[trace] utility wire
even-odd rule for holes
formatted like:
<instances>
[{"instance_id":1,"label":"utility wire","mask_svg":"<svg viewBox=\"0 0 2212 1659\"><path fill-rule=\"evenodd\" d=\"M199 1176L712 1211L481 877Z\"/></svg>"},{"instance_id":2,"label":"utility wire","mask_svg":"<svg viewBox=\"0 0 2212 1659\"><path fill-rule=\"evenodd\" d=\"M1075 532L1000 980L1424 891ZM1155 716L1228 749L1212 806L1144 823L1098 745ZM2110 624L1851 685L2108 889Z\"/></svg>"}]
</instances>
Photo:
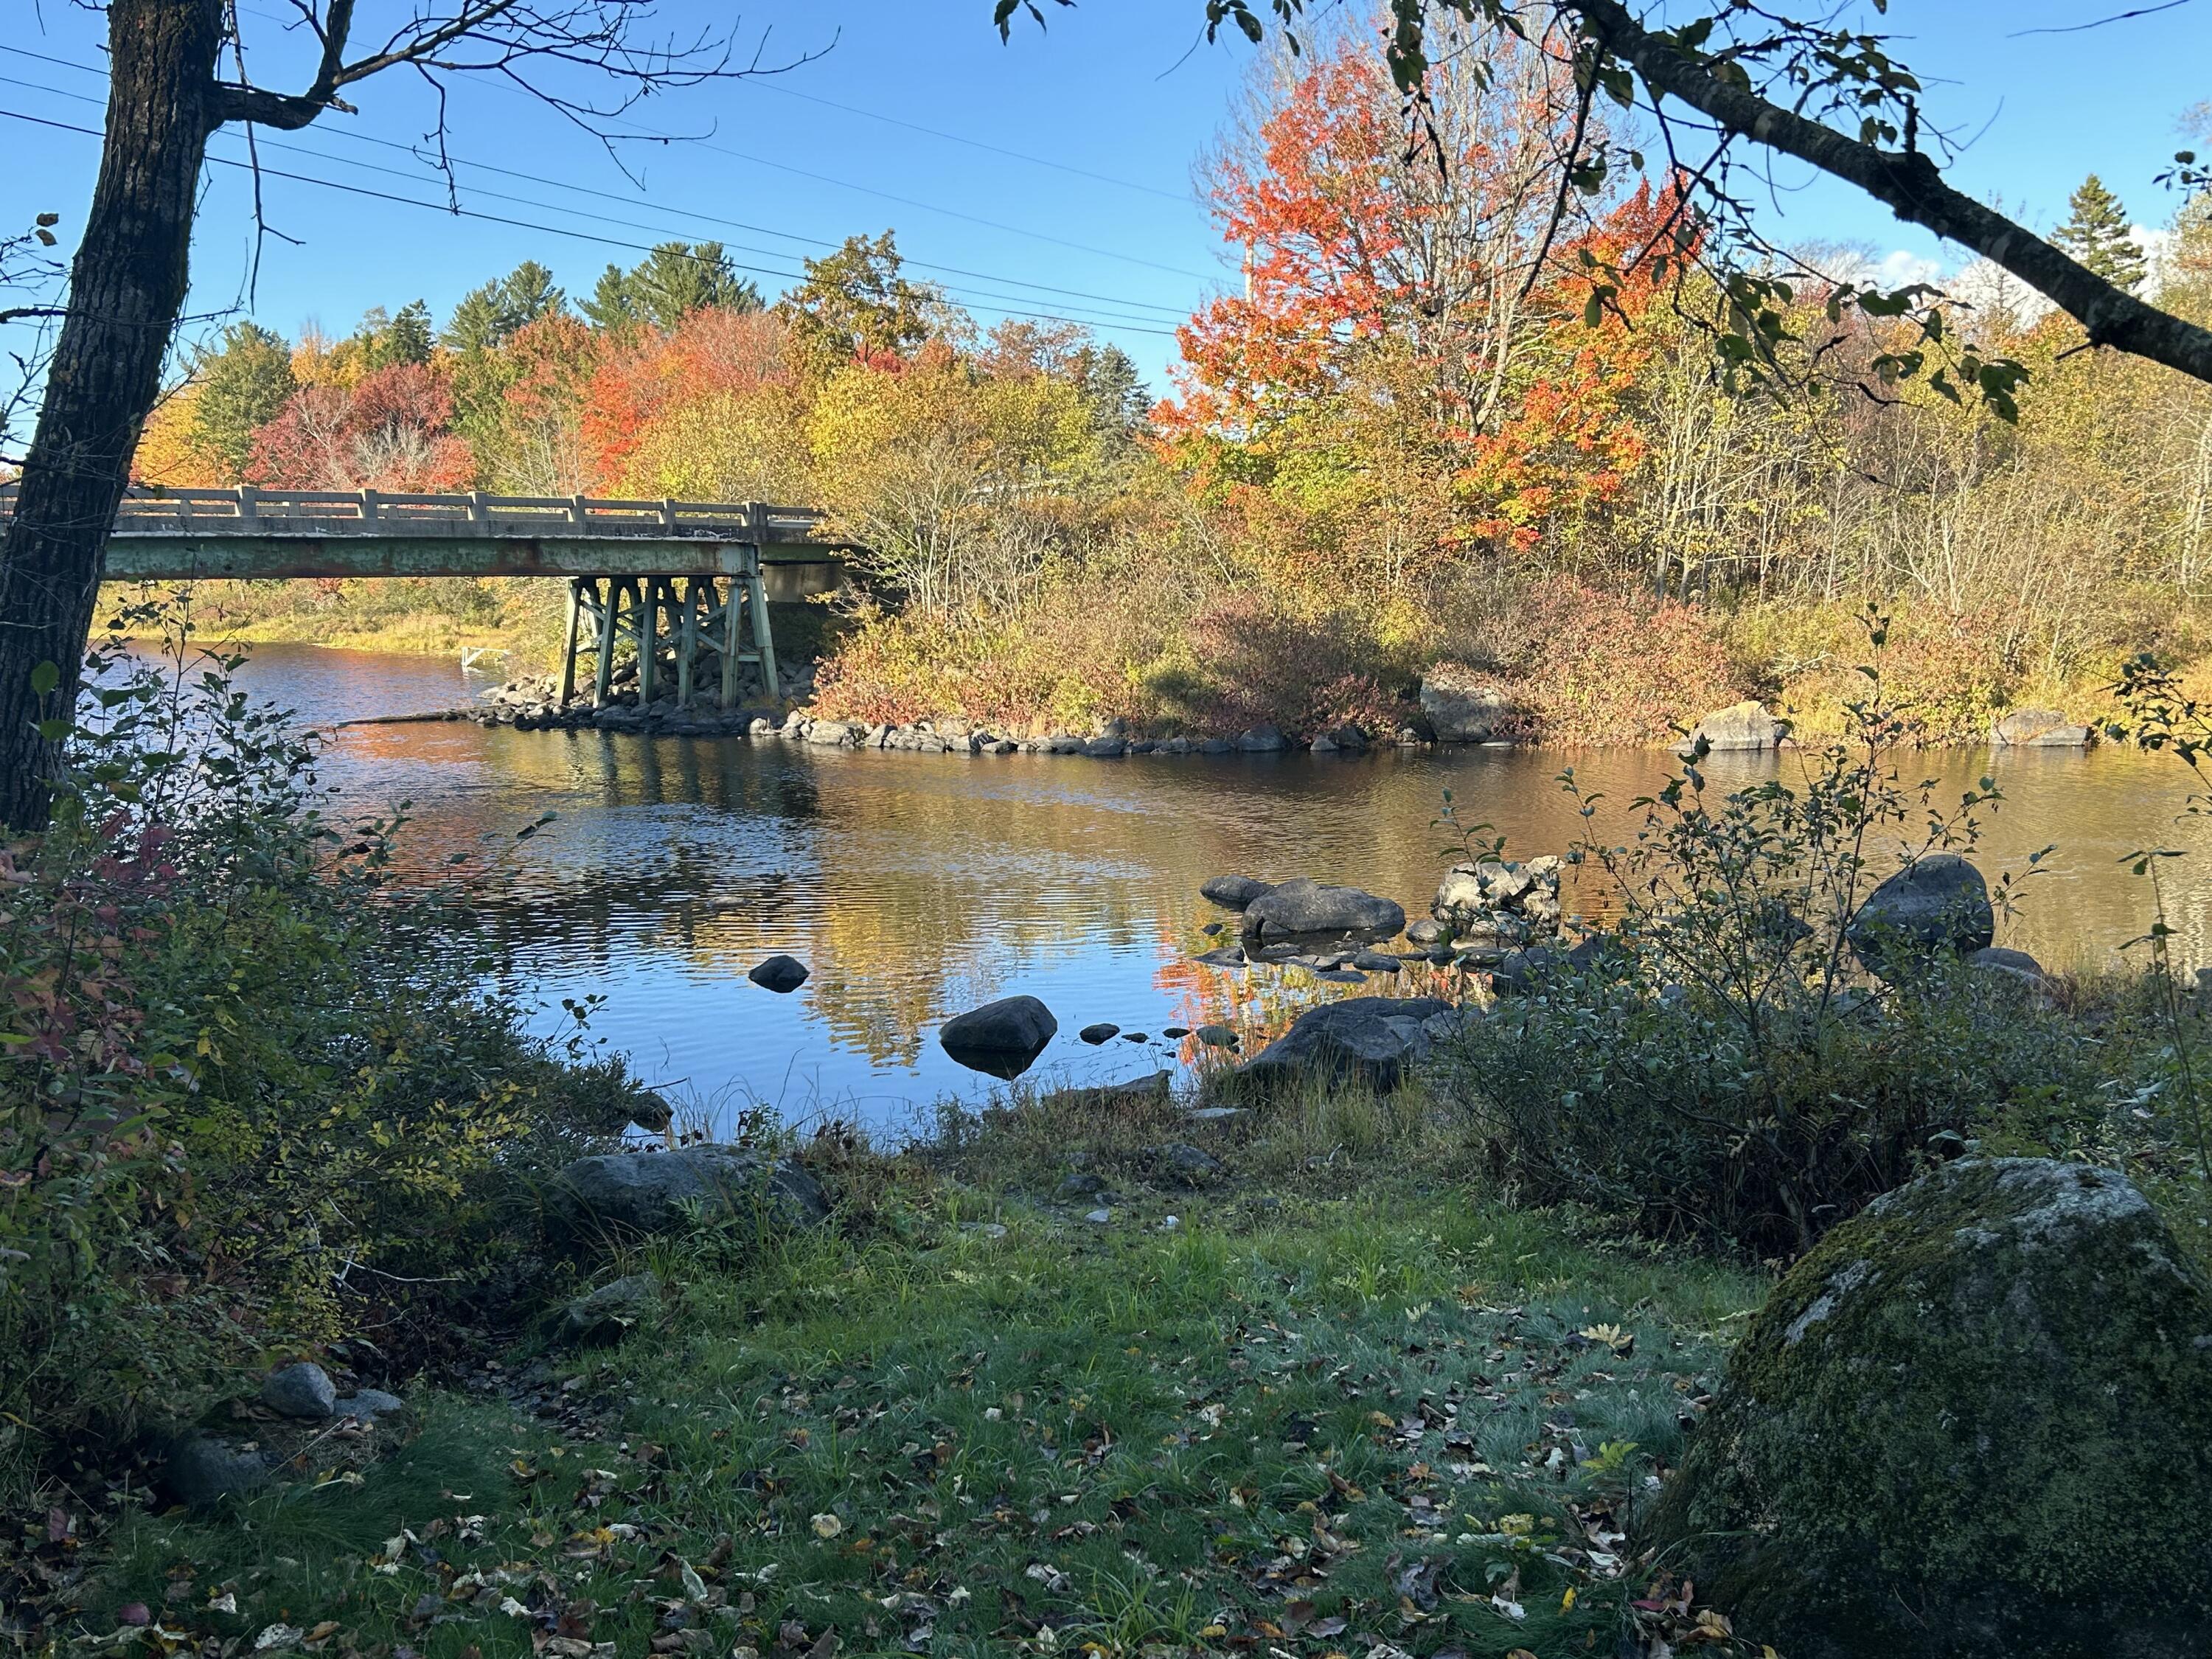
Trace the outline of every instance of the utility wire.
<instances>
[{"instance_id":1,"label":"utility wire","mask_svg":"<svg viewBox=\"0 0 2212 1659\"><path fill-rule=\"evenodd\" d=\"M374 199L422 209L449 216L463 217L641 253L652 253L653 246L580 230L407 197L264 166L258 170L264 176L284 179ZM98 130L0 108L0 118L97 138L105 136ZM1020 310L987 305L977 307L1000 316L1095 326L1061 313ZM788 281L799 274L730 260L735 270ZM1117 330L1165 338L1176 337L1172 330L1115 323ZM207 159L214 164L248 172L256 170L251 162L211 155Z\"/></svg>"},{"instance_id":2,"label":"utility wire","mask_svg":"<svg viewBox=\"0 0 2212 1659\"><path fill-rule=\"evenodd\" d=\"M1203 282L1214 280L1206 275L1130 254L1039 232L801 167L739 150L711 141L627 123L631 131L606 130L609 137L635 141L685 144L772 169L921 210L938 214L1004 233ZM496 87L505 84L495 79L483 83ZM84 70L88 66L71 64L68 66Z\"/></svg>"},{"instance_id":3,"label":"utility wire","mask_svg":"<svg viewBox=\"0 0 2212 1659\"><path fill-rule=\"evenodd\" d=\"M471 186L473 195L619 228L652 232L678 232L695 235L698 233L689 224L672 225L616 217L479 186ZM1093 319L1069 319L1115 325L1157 325L1164 319L1158 316L1127 316L1125 310L1140 307L1164 313L1169 320L1179 320L1187 313L1179 308L1135 301L1085 295L1103 300L1103 305L1066 308L1097 313ZM419 183L428 182L419 171L383 166L277 139L263 138L260 146ZM946 285L946 292L986 303L1007 300L1023 307L1037 304L1034 296L970 289L961 285ZM0 85L17 86L52 95L95 105L104 102L100 99L0 75ZM730 244L734 250L770 258L789 258L793 256L784 251ZM763 271L790 281L803 281L804 271ZM558 179L536 179L556 189L572 188ZM405 150L407 146L371 138L368 141ZM732 223L712 215L696 216L714 223ZM684 210L674 210L687 220L694 216ZM1124 307L1121 313L1106 307Z\"/></svg>"},{"instance_id":4,"label":"utility wire","mask_svg":"<svg viewBox=\"0 0 2212 1659\"><path fill-rule=\"evenodd\" d=\"M1178 319L1188 313L1186 308L1042 283L1000 273L953 267L902 255L904 263L918 269L1136 309L1157 311ZM446 157L459 165L556 189L631 205L636 204L636 198L458 155ZM729 218L694 208L663 209L686 218L811 246L835 249L837 242ZM414 145L356 131L343 126L316 126L313 131L402 152L420 160L421 151ZM106 79L106 70L0 41L0 51ZM0 82L103 106L104 99L1 76ZM333 155L276 140L264 140L273 147L291 149L319 159L344 161Z\"/></svg>"}]
</instances>

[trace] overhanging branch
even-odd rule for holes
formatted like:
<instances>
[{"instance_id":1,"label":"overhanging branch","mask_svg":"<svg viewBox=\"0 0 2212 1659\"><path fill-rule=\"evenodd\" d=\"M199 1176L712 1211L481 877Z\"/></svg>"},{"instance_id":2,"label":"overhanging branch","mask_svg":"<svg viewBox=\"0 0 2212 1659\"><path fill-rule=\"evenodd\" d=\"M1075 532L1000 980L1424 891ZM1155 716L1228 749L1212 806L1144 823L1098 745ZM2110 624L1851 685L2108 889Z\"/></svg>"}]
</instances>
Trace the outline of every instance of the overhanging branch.
<instances>
[{"instance_id":1,"label":"overhanging branch","mask_svg":"<svg viewBox=\"0 0 2212 1659\"><path fill-rule=\"evenodd\" d=\"M1744 138L1802 161L1866 192L1905 219L1971 249L2035 288L2081 324L2092 343L2140 356L2212 384L2212 331L2159 309L2112 283L2033 232L1948 185L1933 161L1917 151L1894 152L1861 142L1721 79L1669 38L1647 30L1616 0L1557 0L1562 9L1583 21L1596 46L1634 68L1655 96L1672 96Z\"/></svg>"}]
</instances>

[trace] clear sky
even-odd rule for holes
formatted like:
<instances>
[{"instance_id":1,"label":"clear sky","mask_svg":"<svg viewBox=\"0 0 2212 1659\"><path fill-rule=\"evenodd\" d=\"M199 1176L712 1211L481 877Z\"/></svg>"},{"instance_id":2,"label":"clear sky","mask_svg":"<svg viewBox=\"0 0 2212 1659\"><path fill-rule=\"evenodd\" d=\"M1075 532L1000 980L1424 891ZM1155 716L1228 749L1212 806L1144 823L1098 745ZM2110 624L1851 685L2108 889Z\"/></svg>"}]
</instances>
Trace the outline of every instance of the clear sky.
<instances>
[{"instance_id":1,"label":"clear sky","mask_svg":"<svg viewBox=\"0 0 2212 1659\"><path fill-rule=\"evenodd\" d=\"M410 151L432 124L421 83L393 75L361 87L357 116L330 115L307 133L262 137L264 167L434 204L427 209L273 175L264 182L273 236L264 244L253 314L287 333L312 320L343 334L367 307L426 298L441 317L465 291L527 257L544 261L572 291L588 289L602 265L665 237L723 240L773 295L805 254L854 233L896 228L902 249L985 319L1007 311L1066 314L1123 344L1159 386L1173 354L1172 324L1231 273L1191 179L1250 59L1243 44L1198 45L1201 0L1090 0L1001 45L989 25L989 0L754 0L738 27L745 53L766 33L765 63L821 53L782 74L676 91L629 115L630 131L695 136L702 142L619 145L635 181L593 139L520 93L488 82L455 86L449 138L469 218L439 212L444 186ZM1898 0L1883 26L1929 85L1929 118L1968 143L1955 181L2049 227L2084 173L2098 172L2143 223L2162 223L2172 204L2151 181L2179 143L2177 118L2212 93L2212 0L2081 33L2021 34L2029 28L2078 24L2140 0ZM0 111L96 129L103 87L99 17L73 6L9 0L14 22L0 40ZM1778 237L1860 242L1905 274L1919 258L1956 265L1959 258L1871 204L1793 167L1781 170L1769 206ZM0 225L58 210L66 245L88 195L97 141L55 128L0 118L9 165L0 183ZM247 174L221 164L210 168L195 249L194 311L212 315L243 302L252 244ZM301 77L275 0L240 0L258 78L279 86ZM662 0L672 30L723 26L734 9L714 0ZM245 141L234 129L218 137L216 155L242 159ZM404 10L391 0L364 0L366 21Z\"/></svg>"}]
</instances>

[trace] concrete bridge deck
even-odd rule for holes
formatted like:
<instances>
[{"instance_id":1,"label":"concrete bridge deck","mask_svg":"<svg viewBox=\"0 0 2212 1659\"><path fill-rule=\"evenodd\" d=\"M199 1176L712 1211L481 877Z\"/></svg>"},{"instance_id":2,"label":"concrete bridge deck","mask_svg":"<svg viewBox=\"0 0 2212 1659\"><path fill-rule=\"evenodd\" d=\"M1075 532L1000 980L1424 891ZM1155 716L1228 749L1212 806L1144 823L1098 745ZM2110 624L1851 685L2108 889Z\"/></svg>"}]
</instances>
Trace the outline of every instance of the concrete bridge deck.
<instances>
[{"instance_id":1,"label":"concrete bridge deck","mask_svg":"<svg viewBox=\"0 0 2212 1659\"><path fill-rule=\"evenodd\" d=\"M453 576L740 576L758 567L796 567L771 585L778 599L834 586L845 549L819 534L824 515L811 509L765 504L495 495L481 492L447 495L264 489L248 486L234 489L134 489L121 505L107 547L102 574L114 580ZM16 485L0 486L0 522L14 514Z\"/></svg>"}]
</instances>

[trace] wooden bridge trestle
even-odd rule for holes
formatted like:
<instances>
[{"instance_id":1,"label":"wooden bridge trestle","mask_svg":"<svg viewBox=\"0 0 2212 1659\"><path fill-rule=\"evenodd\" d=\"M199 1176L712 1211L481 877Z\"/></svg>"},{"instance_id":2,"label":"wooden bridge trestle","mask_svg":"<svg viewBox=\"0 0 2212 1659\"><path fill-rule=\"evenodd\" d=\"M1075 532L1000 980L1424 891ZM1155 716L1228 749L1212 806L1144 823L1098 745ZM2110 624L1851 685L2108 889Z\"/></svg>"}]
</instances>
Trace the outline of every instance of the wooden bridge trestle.
<instances>
[{"instance_id":1,"label":"wooden bridge trestle","mask_svg":"<svg viewBox=\"0 0 2212 1659\"><path fill-rule=\"evenodd\" d=\"M651 704L663 688L664 669L672 669L676 702L681 708L693 708L704 668L719 676L719 706L726 711L738 705L743 672L748 665L757 672L764 702L774 703L780 692L769 614L759 560L754 556L731 576L583 576L571 579L559 705L566 708L575 698L581 656L592 656L592 707L604 707L608 701L617 653L625 642L635 650L640 707Z\"/></svg>"}]
</instances>

